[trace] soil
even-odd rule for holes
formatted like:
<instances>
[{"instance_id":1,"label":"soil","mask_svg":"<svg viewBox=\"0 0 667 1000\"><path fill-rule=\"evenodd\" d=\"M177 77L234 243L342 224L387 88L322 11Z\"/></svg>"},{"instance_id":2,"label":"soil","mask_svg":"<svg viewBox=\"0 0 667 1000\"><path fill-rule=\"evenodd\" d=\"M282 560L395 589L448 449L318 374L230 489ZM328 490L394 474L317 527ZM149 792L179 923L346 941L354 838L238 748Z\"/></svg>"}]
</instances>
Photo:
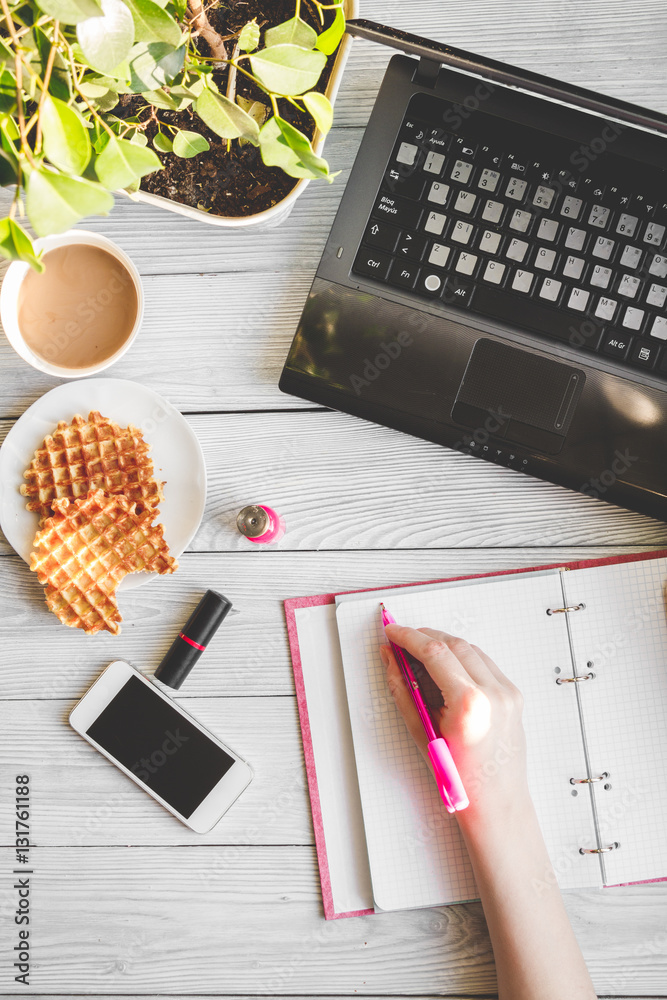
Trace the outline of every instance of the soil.
<instances>
[{"instance_id":1,"label":"soil","mask_svg":"<svg viewBox=\"0 0 667 1000\"><path fill-rule=\"evenodd\" d=\"M159 153L164 169L142 178L141 189L216 215L234 217L253 215L267 209L283 199L298 182L278 168L265 166L258 148L250 144L242 146L235 140L228 151L227 143L205 126L190 108L180 112L157 110L158 120L183 129L195 131L205 135L211 149L190 159ZM294 17L295 0L221 0L217 5L204 4L210 22L224 39L237 32L254 17L263 30ZM315 128L311 118L283 99L279 104L283 117L312 138ZM134 116L146 103L140 96L125 95L114 112L120 117ZM237 74L236 93L251 100L266 101L265 95L249 79ZM301 7L301 17L321 31L316 13L305 0ZM318 91L326 88L335 55L330 58L317 87ZM213 75L221 93L225 92L227 73L226 69ZM157 130L155 120L149 120L145 132L150 145ZM199 40L202 54L210 54L205 42ZM145 109L141 114L144 120L150 116ZM229 51L234 44L233 40L226 43Z\"/></svg>"}]
</instances>

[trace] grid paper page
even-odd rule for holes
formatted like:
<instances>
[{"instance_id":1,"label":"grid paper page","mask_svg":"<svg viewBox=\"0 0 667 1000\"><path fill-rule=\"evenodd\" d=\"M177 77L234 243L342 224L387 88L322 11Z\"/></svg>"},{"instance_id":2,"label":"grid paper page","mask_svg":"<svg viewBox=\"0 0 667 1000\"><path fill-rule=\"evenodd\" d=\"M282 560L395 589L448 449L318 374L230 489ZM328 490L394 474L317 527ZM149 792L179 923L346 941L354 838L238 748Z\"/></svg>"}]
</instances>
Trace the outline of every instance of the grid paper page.
<instances>
[{"instance_id":1,"label":"grid paper page","mask_svg":"<svg viewBox=\"0 0 667 1000\"><path fill-rule=\"evenodd\" d=\"M667 648L667 618L665 610L665 587L667 583L667 560L655 559L574 571L564 576L569 603L585 602L586 608L569 616L579 673L585 672L590 661L596 678L579 685L592 770L596 773L609 772L609 780L593 785L603 843L619 842L620 848L603 856L607 884L667 877Z\"/></svg>"},{"instance_id":2,"label":"grid paper page","mask_svg":"<svg viewBox=\"0 0 667 1000\"><path fill-rule=\"evenodd\" d=\"M571 653L564 616L547 616L546 608L562 606L560 575L536 579L510 579L398 596L390 591L374 593L372 598L340 605L337 614L374 895L376 907L386 910L439 905L477 897L477 890L456 820L445 811L430 771L410 737L388 691L378 646L385 641L378 607L381 599L399 622L417 627L427 624L459 634L481 646L522 691L525 699L524 723L528 742L529 782L547 844L561 886L566 888L601 885L600 870L579 853L579 846L595 835L588 794L573 795L569 778L581 772L585 764L575 693L570 685L556 686L556 667L565 676L571 671ZM490 772L496 764L487 761Z\"/></svg>"}]
</instances>

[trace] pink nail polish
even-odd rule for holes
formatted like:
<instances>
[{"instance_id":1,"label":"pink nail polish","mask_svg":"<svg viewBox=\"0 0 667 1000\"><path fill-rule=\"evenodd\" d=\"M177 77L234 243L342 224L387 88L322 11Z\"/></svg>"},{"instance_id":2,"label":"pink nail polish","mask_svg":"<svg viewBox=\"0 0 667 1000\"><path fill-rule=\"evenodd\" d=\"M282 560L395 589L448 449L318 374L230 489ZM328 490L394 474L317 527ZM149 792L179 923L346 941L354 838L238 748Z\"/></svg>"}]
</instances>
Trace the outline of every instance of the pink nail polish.
<instances>
[{"instance_id":1,"label":"pink nail polish","mask_svg":"<svg viewBox=\"0 0 667 1000\"><path fill-rule=\"evenodd\" d=\"M286 528L284 518L276 513L273 509L265 505L250 505L243 508L237 516L237 528L249 541L259 544L267 544L279 541L285 533Z\"/></svg>"}]
</instances>

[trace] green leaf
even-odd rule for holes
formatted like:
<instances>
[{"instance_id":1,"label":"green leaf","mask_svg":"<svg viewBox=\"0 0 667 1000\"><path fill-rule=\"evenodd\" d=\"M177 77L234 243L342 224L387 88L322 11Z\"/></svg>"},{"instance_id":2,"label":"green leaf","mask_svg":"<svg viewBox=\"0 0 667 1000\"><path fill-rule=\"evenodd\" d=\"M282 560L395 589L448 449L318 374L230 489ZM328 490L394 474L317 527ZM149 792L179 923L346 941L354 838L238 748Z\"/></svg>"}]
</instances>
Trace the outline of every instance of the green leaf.
<instances>
[{"instance_id":1,"label":"green leaf","mask_svg":"<svg viewBox=\"0 0 667 1000\"><path fill-rule=\"evenodd\" d=\"M321 51L310 51L292 44L279 44L249 57L253 73L263 85L271 92L283 95L294 96L314 88L326 64L326 56Z\"/></svg>"},{"instance_id":2,"label":"green leaf","mask_svg":"<svg viewBox=\"0 0 667 1000\"><path fill-rule=\"evenodd\" d=\"M115 137L110 137L108 142L96 161L96 170L98 178L103 185L110 190L125 188L145 175L161 168L163 164L152 150L123 139L119 139Z\"/></svg>"},{"instance_id":3,"label":"green leaf","mask_svg":"<svg viewBox=\"0 0 667 1000\"><path fill-rule=\"evenodd\" d=\"M134 40L134 23L129 8L120 0L101 0L103 16L94 16L77 24L77 38L86 62L93 68L102 73L110 73L129 56Z\"/></svg>"},{"instance_id":4,"label":"green leaf","mask_svg":"<svg viewBox=\"0 0 667 1000\"><path fill-rule=\"evenodd\" d=\"M157 132L153 139L153 146L159 151L163 153L168 153L172 152L173 146L172 140L165 134L161 132Z\"/></svg>"},{"instance_id":5,"label":"green leaf","mask_svg":"<svg viewBox=\"0 0 667 1000\"><path fill-rule=\"evenodd\" d=\"M56 51L52 64L50 80L48 89L51 96L58 98L68 103L72 95L71 78L64 60L60 52ZM40 74L43 80L51 53L52 47L52 41L41 28L33 28L33 33L41 61Z\"/></svg>"},{"instance_id":6,"label":"green leaf","mask_svg":"<svg viewBox=\"0 0 667 1000\"><path fill-rule=\"evenodd\" d=\"M44 102L41 118L45 154L52 164L64 173L79 176L83 173L91 155L91 145L87 129L83 124L78 113L61 100L48 96Z\"/></svg>"},{"instance_id":7,"label":"green leaf","mask_svg":"<svg viewBox=\"0 0 667 1000\"><path fill-rule=\"evenodd\" d=\"M143 92L141 96L150 104L155 107L165 110L178 110L179 105L168 92L162 89Z\"/></svg>"},{"instance_id":8,"label":"green leaf","mask_svg":"<svg viewBox=\"0 0 667 1000\"><path fill-rule=\"evenodd\" d=\"M326 30L319 34L316 44L316 48L329 56L336 50L345 32L346 20L341 6L336 11L333 22Z\"/></svg>"},{"instance_id":9,"label":"green leaf","mask_svg":"<svg viewBox=\"0 0 667 1000\"><path fill-rule=\"evenodd\" d=\"M303 95L302 99L308 111L315 121L318 128L323 135L326 135L330 129L333 122L333 108L329 100L325 95L315 91L311 91Z\"/></svg>"},{"instance_id":10,"label":"green leaf","mask_svg":"<svg viewBox=\"0 0 667 1000\"><path fill-rule=\"evenodd\" d=\"M142 147L146 147L148 144L148 139L144 133L136 130L129 140L133 144Z\"/></svg>"},{"instance_id":11,"label":"green leaf","mask_svg":"<svg viewBox=\"0 0 667 1000\"><path fill-rule=\"evenodd\" d=\"M314 49L318 38L317 32L297 15L289 20L272 28L268 29L265 33L264 41L265 47L269 47L281 44L293 44L308 49Z\"/></svg>"},{"instance_id":12,"label":"green leaf","mask_svg":"<svg viewBox=\"0 0 667 1000\"><path fill-rule=\"evenodd\" d=\"M260 132L260 149L263 161L268 166L277 166L290 176L310 179L325 178L331 182L335 175L330 175L326 161L314 154L306 137L278 116L273 116L263 127Z\"/></svg>"},{"instance_id":13,"label":"green leaf","mask_svg":"<svg viewBox=\"0 0 667 1000\"><path fill-rule=\"evenodd\" d=\"M7 186L16 183L17 171L15 164L15 159L3 149L0 147L0 186Z\"/></svg>"},{"instance_id":14,"label":"green leaf","mask_svg":"<svg viewBox=\"0 0 667 1000\"><path fill-rule=\"evenodd\" d=\"M130 55L131 88L135 92L141 93L152 90L157 90L166 85L170 85L183 68L185 58L186 48L183 44L176 49L164 43L158 42L149 43L141 42L134 46Z\"/></svg>"},{"instance_id":15,"label":"green leaf","mask_svg":"<svg viewBox=\"0 0 667 1000\"><path fill-rule=\"evenodd\" d=\"M43 272L44 266L40 258L42 254L36 255L30 237L21 226L11 218L0 219L0 254L8 260L21 260L31 265L39 273Z\"/></svg>"},{"instance_id":16,"label":"green leaf","mask_svg":"<svg viewBox=\"0 0 667 1000\"><path fill-rule=\"evenodd\" d=\"M14 67L14 54L10 47L4 39L0 38L0 66L9 63Z\"/></svg>"},{"instance_id":17,"label":"green leaf","mask_svg":"<svg viewBox=\"0 0 667 1000\"><path fill-rule=\"evenodd\" d=\"M108 215L114 204L113 196L99 184L78 178L70 177L41 168L31 171L28 179L26 206L28 217L38 237L65 231L85 216L93 214Z\"/></svg>"},{"instance_id":18,"label":"green leaf","mask_svg":"<svg viewBox=\"0 0 667 1000\"><path fill-rule=\"evenodd\" d=\"M10 115L14 114L16 107L16 81L13 73L7 70L3 70L0 74L0 113Z\"/></svg>"},{"instance_id":19,"label":"green leaf","mask_svg":"<svg viewBox=\"0 0 667 1000\"><path fill-rule=\"evenodd\" d=\"M218 135L226 139L234 139L241 136L256 144L259 136L259 128L255 120L236 104L223 95L215 93L209 89L204 89L197 101L195 107L196 112L208 127Z\"/></svg>"},{"instance_id":20,"label":"green leaf","mask_svg":"<svg viewBox=\"0 0 667 1000\"><path fill-rule=\"evenodd\" d=\"M250 52L255 50L259 44L260 36L260 30L255 18L244 26L240 33L238 40L238 46L241 51Z\"/></svg>"},{"instance_id":21,"label":"green leaf","mask_svg":"<svg viewBox=\"0 0 667 1000\"><path fill-rule=\"evenodd\" d=\"M103 12L100 4L95 0L36 0L38 7L45 13L67 25L75 25L87 19L95 17L101 17Z\"/></svg>"},{"instance_id":22,"label":"green leaf","mask_svg":"<svg viewBox=\"0 0 667 1000\"><path fill-rule=\"evenodd\" d=\"M180 44L182 37L182 32L175 20L160 6L152 0L124 0L131 11L135 27L135 41L163 42L175 48Z\"/></svg>"},{"instance_id":23,"label":"green leaf","mask_svg":"<svg viewBox=\"0 0 667 1000\"><path fill-rule=\"evenodd\" d=\"M184 130L179 130L176 135L173 142L173 152L178 156L182 158L191 158L210 149L210 145L204 136L196 132Z\"/></svg>"}]
</instances>

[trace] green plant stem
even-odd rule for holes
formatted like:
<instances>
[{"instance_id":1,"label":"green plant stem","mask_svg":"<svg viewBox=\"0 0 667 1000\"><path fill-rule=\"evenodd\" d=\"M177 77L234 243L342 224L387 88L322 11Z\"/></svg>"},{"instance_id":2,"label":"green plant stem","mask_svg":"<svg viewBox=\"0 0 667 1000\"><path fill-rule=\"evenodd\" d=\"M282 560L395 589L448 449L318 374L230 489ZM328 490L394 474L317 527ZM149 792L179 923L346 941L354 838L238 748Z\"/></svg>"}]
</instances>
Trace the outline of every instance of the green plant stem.
<instances>
[{"instance_id":1,"label":"green plant stem","mask_svg":"<svg viewBox=\"0 0 667 1000\"><path fill-rule=\"evenodd\" d=\"M65 46L70 65L73 81L73 86L77 94L89 109L93 117L104 129L112 138L116 138L115 134L80 89L80 82L77 75L76 64L71 46L61 30L58 31L61 40ZM4 1L0 0L0 4Z\"/></svg>"},{"instance_id":2,"label":"green plant stem","mask_svg":"<svg viewBox=\"0 0 667 1000\"><path fill-rule=\"evenodd\" d=\"M60 29L60 22L55 19L54 26L54 35L45 71L42 89L36 113L37 119L37 128L35 144L35 150L38 154L41 150L42 140L41 115L48 91L48 88L57 50L57 39Z\"/></svg>"},{"instance_id":3,"label":"green plant stem","mask_svg":"<svg viewBox=\"0 0 667 1000\"><path fill-rule=\"evenodd\" d=\"M301 0L296 0L295 17L299 17L300 15Z\"/></svg>"},{"instance_id":4,"label":"green plant stem","mask_svg":"<svg viewBox=\"0 0 667 1000\"><path fill-rule=\"evenodd\" d=\"M26 132L25 113L23 100L22 73L23 64L19 49L20 49L19 40L14 23L9 10L7 0L0 0L0 4L14 48L18 126L21 146L21 150L33 167L37 167L27 141Z\"/></svg>"}]
</instances>

